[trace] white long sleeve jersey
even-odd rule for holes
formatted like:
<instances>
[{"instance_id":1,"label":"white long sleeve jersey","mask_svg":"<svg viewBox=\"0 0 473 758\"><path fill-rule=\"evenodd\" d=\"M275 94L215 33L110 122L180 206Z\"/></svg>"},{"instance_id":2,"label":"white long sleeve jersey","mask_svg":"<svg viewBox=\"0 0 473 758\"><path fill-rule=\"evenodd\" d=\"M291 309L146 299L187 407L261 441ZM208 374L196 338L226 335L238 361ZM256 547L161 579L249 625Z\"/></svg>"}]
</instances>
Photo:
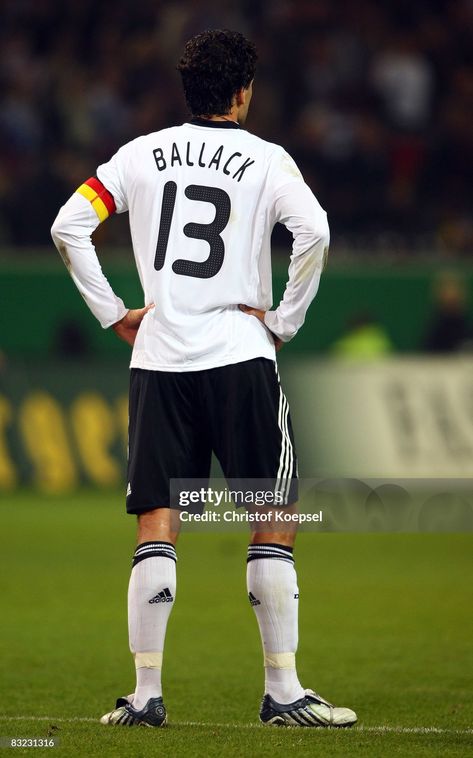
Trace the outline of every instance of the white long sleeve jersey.
<instances>
[{"instance_id":1,"label":"white long sleeve jersey","mask_svg":"<svg viewBox=\"0 0 473 758\"><path fill-rule=\"evenodd\" d=\"M120 320L128 312L123 302L112 290L101 269L90 235L111 212L128 212L134 254L146 304L155 302L155 307L146 314L137 334L130 366L152 370L175 371L202 370L262 356L274 360L275 350L271 332L286 342L293 337L304 322L306 311L315 295L328 248L329 234L326 215L301 175L293 159L279 146L262 140L231 122L197 120L140 137L120 148L110 161L97 169L97 177L86 181L61 209L52 228L52 237L83 297L104 328ZM293 234L293 246L286 289L280 305L273 312L270 243L272 228L281 221ZM267 311L264 326L258 319L239 310L239 303Z\"/></svg>"}]
</instances>

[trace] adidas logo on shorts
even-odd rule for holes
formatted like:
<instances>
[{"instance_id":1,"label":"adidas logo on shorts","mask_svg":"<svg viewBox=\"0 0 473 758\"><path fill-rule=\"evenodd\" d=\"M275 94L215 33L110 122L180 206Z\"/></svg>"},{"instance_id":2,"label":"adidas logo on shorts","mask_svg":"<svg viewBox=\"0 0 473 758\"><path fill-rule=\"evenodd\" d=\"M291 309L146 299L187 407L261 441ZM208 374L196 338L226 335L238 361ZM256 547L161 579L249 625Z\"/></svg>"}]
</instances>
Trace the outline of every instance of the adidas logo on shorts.
<instances>
[{"instance_id":1,"label":"adidas logo on shorts","mask_svg":"<svg viewBox=\"0 0 473 758\"><path fill-rule=\"evenodd\" d=\"M159 603L166 603L173 602L174 599L169 589L167 587L162 591L158 593L158 594L148 601L150 604Z\"/></svg>"}]
</instances>

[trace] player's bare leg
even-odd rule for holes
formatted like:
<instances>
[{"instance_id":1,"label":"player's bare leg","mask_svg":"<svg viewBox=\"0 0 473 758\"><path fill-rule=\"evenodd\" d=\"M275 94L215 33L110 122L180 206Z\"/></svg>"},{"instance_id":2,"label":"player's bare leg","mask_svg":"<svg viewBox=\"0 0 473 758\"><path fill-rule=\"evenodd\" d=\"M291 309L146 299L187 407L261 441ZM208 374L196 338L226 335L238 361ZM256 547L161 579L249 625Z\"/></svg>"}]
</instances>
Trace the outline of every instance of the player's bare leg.
<instances>
[{"instance_id":1,"label":"player's bare leg","mask_svg":"<svg viewBox=\"0 0 473 758\"><path fill-rule=\"evenodd\" d=\"M284 522L283 528L273 520L268 523L268 528L263 531L260 527L251 531L251 544L254 545L266 543L277 543L290 548L293 548L295 542L297 531L297 521L291 522ZM298 513L297 503L280 510L283 512L294 514ZM274 516L275 508L266 508L266 510ZM261 513L261 508L254 508Z\"/></svg>"},{"instance_id":2,"label":"player's bare leg","mask_svg":"<svg viewBox=\"0 0 473 758\"><path fill-rule=\"evenodd\" d=\"M180 523L177 511L169 508L159 508L140 514L137 519L138 524L137 537L138 546L144 542L157 541L161 541L170 543L175 546L179 535L179 531Z\"/></svg>"},{"instance_id":3,"label":"player's bare leg","mask_svg":"<svg viewBox=\"0 0 473 758\"><path fill-rule=\"evenodd\" d=\"M261 721L266 724L313 727L320 726L349 726L356 722L356 714L348 708L336 708L311 690L305 690L300 683L297 674L295 657L298 641L298 613L299 593L293 555L293 550L297 529L297 520L285 522L283 526L274 520L275 509L269 511L272 515L272 519L263 531L253 530L248 550L247 577L247 587L250 601L256 615L263 645L265 674L265 689L260 714ZM281 509L286 513L297 514L297 504Z\"/></svg>"}]
</instances>

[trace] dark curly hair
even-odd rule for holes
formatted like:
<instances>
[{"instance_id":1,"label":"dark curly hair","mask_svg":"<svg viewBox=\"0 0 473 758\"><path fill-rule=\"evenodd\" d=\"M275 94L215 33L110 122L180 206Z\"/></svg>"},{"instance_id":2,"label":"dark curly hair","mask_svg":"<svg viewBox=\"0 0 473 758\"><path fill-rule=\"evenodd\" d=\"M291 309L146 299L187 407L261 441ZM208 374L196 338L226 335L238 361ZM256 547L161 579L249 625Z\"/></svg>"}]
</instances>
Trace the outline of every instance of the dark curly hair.
<instances>
[{"instance_id":1,"label":"dark curly hair","mask_svg":"<svg viewBox=\"0 0 473 758\"><path fill-rule=\"evenodd\" d=\"M184 53L177 67L181 74L186 102L193 116L226 115L231 109L234 96L241 88L247 88L254 77L257 57L255 46L240 33L227 30L208 30L191 38L185 45Z\"/></svg>"}]
</instances>

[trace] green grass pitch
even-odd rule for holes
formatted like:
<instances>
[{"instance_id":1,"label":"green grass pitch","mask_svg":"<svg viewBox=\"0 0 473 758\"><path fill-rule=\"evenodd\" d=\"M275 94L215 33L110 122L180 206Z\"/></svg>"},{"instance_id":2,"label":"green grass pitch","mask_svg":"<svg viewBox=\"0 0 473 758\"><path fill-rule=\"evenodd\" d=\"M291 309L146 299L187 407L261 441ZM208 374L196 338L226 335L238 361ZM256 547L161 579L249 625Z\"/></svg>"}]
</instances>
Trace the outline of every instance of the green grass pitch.
<instances>
[{"instance_id":1,"label":"green grass pitch","mask_svg":"<svg viewBox=\"0 0 473 758\"><path fill-rule=\"evenodd\" d=\"M256 623L244 589L246 534L184 534L178 546L178 592L168 631L163 676L170 726L162 730L113 728L100 725L97 718L111 708L116 697L133 690L133 665L127 649L125 598L135 531L133 520L123 513L122 496L86 492L55 499L24 493L2 498L1 659L2 700L0 731L1 738L44 737L52 728L60 743L54 748L36 748L34 752L65 756L178 756L392 756L467 756L473 745L472 674L473 670L472 623L473 535L423 534L410 535L300 534L295 552L301 593L299 667L302 682L338 704L352 706L359 714L359 726L351 730L270 729L258 725L258 709L262 691L262 658ZM14 754L31 754L31 748L15 748Z\"/></svg>"}]
</instances>

